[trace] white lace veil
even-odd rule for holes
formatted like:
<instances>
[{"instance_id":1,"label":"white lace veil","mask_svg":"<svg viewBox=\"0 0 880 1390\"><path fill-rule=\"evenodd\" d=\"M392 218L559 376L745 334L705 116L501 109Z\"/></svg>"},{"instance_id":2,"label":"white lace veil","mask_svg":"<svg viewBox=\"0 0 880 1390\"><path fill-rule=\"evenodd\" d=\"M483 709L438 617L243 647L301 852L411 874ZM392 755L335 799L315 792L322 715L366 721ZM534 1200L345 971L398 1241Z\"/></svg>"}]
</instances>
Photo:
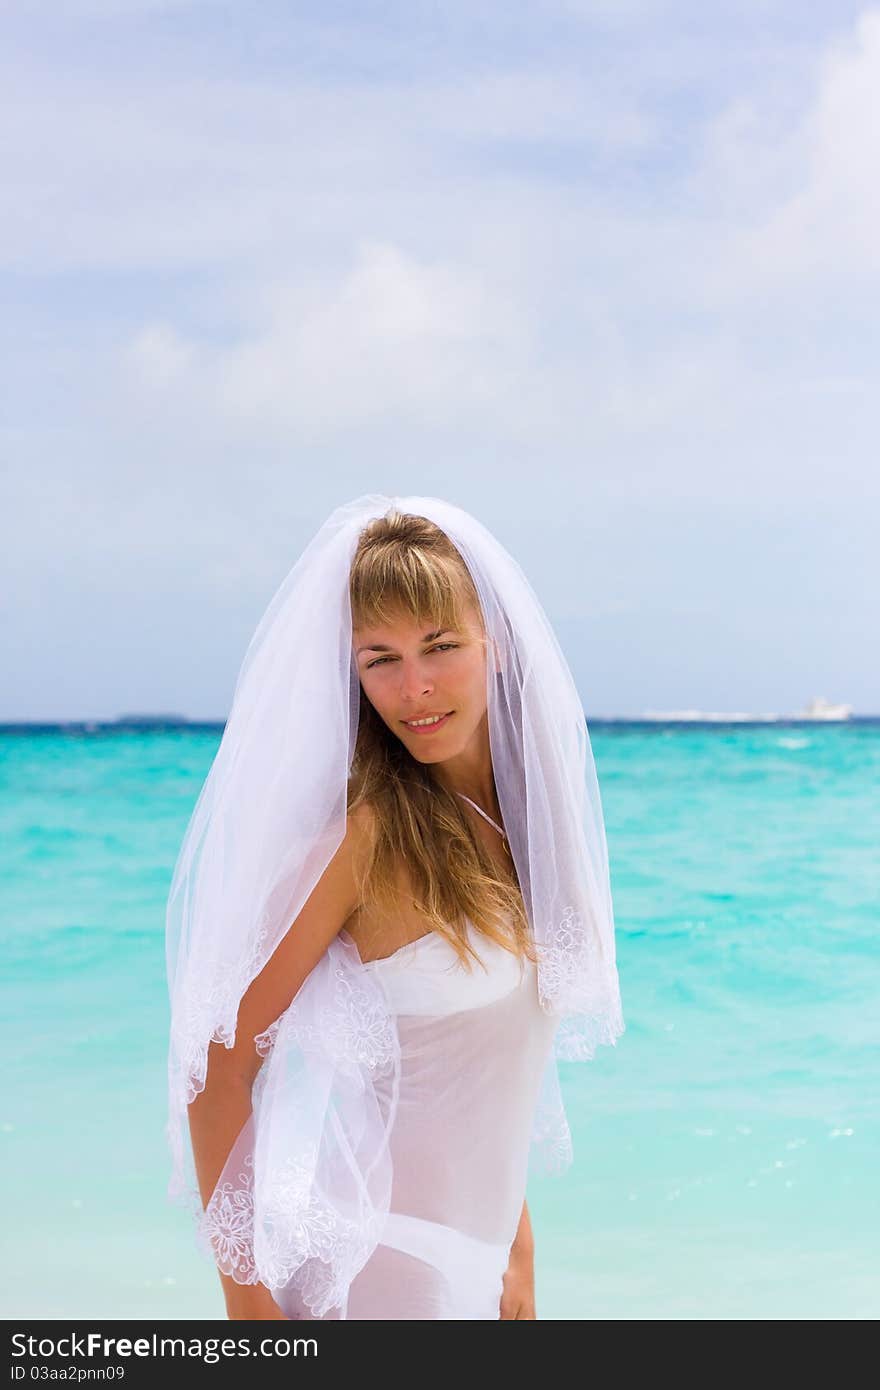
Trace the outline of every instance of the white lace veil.
<instances>
[{"instance_id":1,"label":"white lace veil","mask_svg":"<svg viewBox=\"0 0 880 1390\"><path fill-rule=\"evenodd\" d=\"M349 574L361 529L391 508L429 518L449 535L472 576L501 670L487 661L488 722L496 790L537 951L541 1007L560 1018L532 1131L531 1170L562 1172L572 1159L571 1141L558 1081L557 1060L589 1060L600 1043L613 1044L624 1028L618 984L607 852L599 790L582 706L566 661L539 601L518 564L484 526L466 511L437 498L369 495L337 508L314 536L272 599L246 651L223 736L182 842L168 900L166 942L171 1009L168 1132L173 1164L168 1196L193 1208L203 1249L233 1278L277 1288L292 1281L316 1318L343 1303L348 1285L375 1248L390 1198L391 1170L388 1148L400 1065L396 1031L383 994L351 941L337 936L284 1013L254 1043L263 1060L253 1091L251 1115L234 1145L205 1213L202 1209L189 1140L187 1106L204 1087L210 1041L234 1045L239 1001L298 915L345 834L348 778L357 736L360 684L352 645Z\"/></svg>"}]
</instances>

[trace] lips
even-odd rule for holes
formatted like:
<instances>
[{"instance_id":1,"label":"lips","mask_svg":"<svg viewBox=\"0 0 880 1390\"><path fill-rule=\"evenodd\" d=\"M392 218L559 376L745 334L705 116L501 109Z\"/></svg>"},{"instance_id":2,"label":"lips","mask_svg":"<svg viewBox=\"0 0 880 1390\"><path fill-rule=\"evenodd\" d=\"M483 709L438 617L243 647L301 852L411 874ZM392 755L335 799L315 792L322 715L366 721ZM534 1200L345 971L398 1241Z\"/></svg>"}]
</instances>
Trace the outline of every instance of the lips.
<instances>
[{"instance_id":1,"label":"lips","mask_svg":"<svg viewBox=\"0 0 880 1390\"><path fill-rule=\"evenodd\" d=\"M410 733L417 735L425 735L439 730L444 727L455 711L452 711L445 714L433 724L416 727L411 726L407 721L402 721L404 725ZM433 716L429 713L418 717L419 718L430 718Z\"/></svg>"}]
</instances>

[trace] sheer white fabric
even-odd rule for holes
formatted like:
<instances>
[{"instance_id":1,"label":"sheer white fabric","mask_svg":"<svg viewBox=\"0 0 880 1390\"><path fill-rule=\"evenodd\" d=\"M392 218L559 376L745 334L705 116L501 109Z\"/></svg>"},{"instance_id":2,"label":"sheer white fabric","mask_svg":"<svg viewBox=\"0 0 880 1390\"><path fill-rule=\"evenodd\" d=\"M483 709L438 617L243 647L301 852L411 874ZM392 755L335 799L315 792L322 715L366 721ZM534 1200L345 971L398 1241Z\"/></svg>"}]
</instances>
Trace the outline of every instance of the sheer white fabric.
<instances>
[{"instance_id":1,"label":"sheer white fabric","mask_svg":"<svg viewBox=\"0 0 880 1390\"><path fill-rule=\"evenodd\" d=\"M431 1221L435 1270L447 1262L435 1307L449 1307L453 1246L469 1269L481 1267L478 1241L494 1272L479 1281L484 1310L523 1181L522 1163L562 1173L573 1155L555 1060L587 1060L623 1033L606 842L597 780L581 700L547 617L518 564L475 517L440 499L369 494L337 509L315 535L273 597L244 656L223 738L190 821L176 864L167 908L166 949L171 1008L168 1137L173 1160L168 1196L191 1207L204 1245L225 1273L299 1298L313 1316L373 1316L344 1310L367 1305L379 1260L395 1267L421 1257L399 1244L429 1237L414 1221ZM211 1043L234 1046L241 998L289 931L346 834L348 784L357 738L361 686L352 646L349 574L360 531L392 506L433 519L457 546L475 583L493 660L487 660L487 713L492 762L501 813L538 956L522 1005L524 1015L511 1073L522 1085L501 1085L481 1100L500 1126L494 1158L504 1165L505 1181L482 1164L482 1148L459 1150L475 1122L463 1099L474 1075L490 1074L504 1051L497 1042L480 1051L479 1019L495 1010L503 1034L503 998L474 1003L474 980L453 976L466 1008L445 992L434 1016L411 1006L426 985L416 961L430 960L434 979L444 948L438 937L419 955L407 951L382 968L364 965L352 940L338 935L282 1015L254 1043L265 1059L254 1090L252 1114L235 1143L204 1213L190 1145L187 1107L205 1087ZM408 1118L415 1095L410 1064L417 1037L437 1039L430 1071L436 1089L423 1117L458 1099L435 1160L446 1172L465 1162L457 1189L486 1214L476 1231L467 1212L446 1204L437 1219L395 1203L405 1184L419 1180L433 1152L427 1141L416 1152ZM492 980L503 980L505 966L492 958ZM521 1137L526 1114L531 1117L531 1144Z\"/></svg>"},{"instance_id":2,"label":"sheer white fabric","mask_svg":"<svg viewBox=\"0 0 880 1390\"><path fill-rule=\"evenodd\" d=\"M257 1160L276 1162L285 1175L274 1182L288 1205L300 1200L299 1252L306 1235L314 1254L296 1268L297 1251L274 1239L264 1217L255 1237L267 1243L260 1264L265 1271L271 1246L275 1299L288 1318L409 1319L498 1319L503 1277L525 1197L533 1127L558 1021L540 1007L535 964L518 958L469 927L470 939L481 961L464 968L446 938L431 932L385 958L362 965L347 932L339 936L340 980L347 978L343 957L365 983L365 994L351 994L348 1024L336 1032L346 1062L355 1057L375 1074L368 1101L379 1109L368 1116L354 1068L330 1113L304 1118L293 1088L279 1105L277 1076L264 1084L276 1092L273 1110L274 1154ZM202 1222L202 1235L224 1270L244 1282L255 1273L251 1159L254 1129L247 1126ZM371 1131L388 1139L372 1175L373 1194L359 1194L349 1178L353 1167L368 1173L370 1156L356 1149ZM267 1063L289 1079L289 1066L281 1064L279 1033ZM300 1051L311 1042L303 1017L295 1031ZM323 1140L328 1121L335 1138L329 1147ZM330 1201L323 1209L314 1195L322 1191ZM351 1246L354 1231L368 1238ZM342 1211L350 1225L339 1226Z\"/></svg>"}]
</instances>

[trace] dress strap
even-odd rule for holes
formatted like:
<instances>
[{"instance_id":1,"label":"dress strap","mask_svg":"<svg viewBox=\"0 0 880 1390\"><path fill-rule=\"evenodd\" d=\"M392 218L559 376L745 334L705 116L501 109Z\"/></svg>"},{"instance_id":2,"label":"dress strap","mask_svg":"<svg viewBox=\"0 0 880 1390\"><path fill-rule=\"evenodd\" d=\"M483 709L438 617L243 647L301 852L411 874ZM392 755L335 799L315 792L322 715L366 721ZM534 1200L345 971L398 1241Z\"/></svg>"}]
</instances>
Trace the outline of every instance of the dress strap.
<instances>
[{"instance_id":1,"label":"dress strap","mask_svg":"<svg viewBox=\"0 0 880 1390\"><path fill-rule=\"evenodd\" d=\"M456 793L465 800L491 825L495 828L506 842L507 836L505 830L496 822L478 805L463 793Z\"/></svg>"}]
</instances>

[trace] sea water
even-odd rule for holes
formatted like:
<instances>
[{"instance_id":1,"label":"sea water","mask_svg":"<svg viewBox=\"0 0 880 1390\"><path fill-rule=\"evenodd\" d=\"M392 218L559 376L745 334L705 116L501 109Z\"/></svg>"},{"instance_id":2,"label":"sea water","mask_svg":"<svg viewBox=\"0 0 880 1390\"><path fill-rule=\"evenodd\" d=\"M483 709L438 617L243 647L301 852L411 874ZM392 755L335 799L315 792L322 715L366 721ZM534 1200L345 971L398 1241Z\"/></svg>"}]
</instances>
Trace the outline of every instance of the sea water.
<instances>
[{"instance_id":1,"label":"sea water","mask_svg":"<svg viewBox=\"0 0 880 1390\"><path fill-rule=\"evenodd\" d=\"M877 1175L880 1152L880 808L880 721L840 724L675 725L604 722L590 727L607 828L626 1032L588 1064L560 1064L575 1156L568 1174L529 1182L539 1319L875 1318L880 1312L880 1229ZM6 1078L0 1115L5 1181L2 1317L224 1317L220 1280L194 1241L190 1216L167 1201L165 903L179 843L222 734L220 727L135 728L69 727L0 731L0 906L5 957L2 1022Z\"/></svg>"}]
</instances>

